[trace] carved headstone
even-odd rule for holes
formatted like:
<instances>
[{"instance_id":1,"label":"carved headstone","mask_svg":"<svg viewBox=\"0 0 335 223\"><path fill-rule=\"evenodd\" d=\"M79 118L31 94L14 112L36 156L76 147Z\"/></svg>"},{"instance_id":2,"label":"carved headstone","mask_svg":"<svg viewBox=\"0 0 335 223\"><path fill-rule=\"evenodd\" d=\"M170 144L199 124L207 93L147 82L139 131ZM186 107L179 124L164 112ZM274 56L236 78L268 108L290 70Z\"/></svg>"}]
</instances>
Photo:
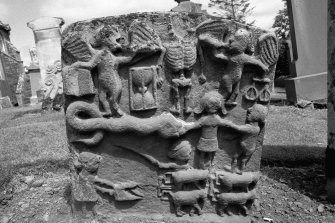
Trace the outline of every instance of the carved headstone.
<instances>
[{"instance_id":1,"label":"carved headstone","mask_svg":"<svg viewBox=\"0 0 335 223\"><path fill-rule=\"evenodd\" d=\"M273 73L278 57L278 43L273 33L253 27L249 27L227 20L211 18L205 15L189 15L185 13L145 13L97 19L72 24L65 29L62 35L62 58L64 62L63 75L68 139L73 160L72 177L73 210L78 223L95 219L110 222L117 216L124 218L135 216L141 219L156 218L160 216L175 222L232 222L237 219L241 222L250 222L249 216L256 198L265 122L270 98Z\"/></svg>"}]
</instances>

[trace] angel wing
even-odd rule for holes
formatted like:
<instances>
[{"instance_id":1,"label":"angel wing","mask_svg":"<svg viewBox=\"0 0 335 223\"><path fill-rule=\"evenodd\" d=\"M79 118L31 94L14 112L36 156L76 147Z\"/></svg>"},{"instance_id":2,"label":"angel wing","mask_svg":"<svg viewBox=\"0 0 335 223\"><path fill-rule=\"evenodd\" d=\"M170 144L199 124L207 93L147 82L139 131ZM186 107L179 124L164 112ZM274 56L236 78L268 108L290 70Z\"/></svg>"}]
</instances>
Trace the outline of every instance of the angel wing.
<instances>
[{"instance_id":1,"label":"angel wing","mask_svg":"<svg viewBox=\"0 0 335 223\"><path fill-rule=\"evenodd\" d=\"M274 33L268 33L261 35L258 40L258 42L256 46L255 55L262 63L269 67L276 63L279 57L278 41Z\"/></svg>"},{"instance_id":2,"label":"angel wing","mask_svg":"<svg viewBox=\"0 0 335 223\"><path fill-rule=\"evenodd\" d=\"M198 36L202 34L209 34L214 37L221 41L225 39L229 31L229 29L225 21L221 20L208 20L198 25L196 29L196 35Z\"/></svg>"},{"instance_id":3,"label":"angel wing","mask_svg":"<svg viewBox=\"0 0 335 223\"><path fill-rule=\"evenodd\" d=\"M65 62L69 64L73 63L77 61L82 61L86 62L90 60L91 56L91 53L88 47L86 37L87 39L87 35L83 35L83 33L81 32L73 32L69 35L65 37L62 41L62 56Z\"/></svg>"},{"instance_id":4,"label":"angel wing","mask_svg":"<svg viewBox=\"0 0 335 223\"><path fill-rule=\"evenodd\" d=\"M157 33L156 34L155 30L150 27L145 23L138 20L135 20L131 25L129 29L129 48L133 50L133 51L142 52L154 52L161 51L163 47L162 44L161 40Z\"/></svg>"}]
</instances>

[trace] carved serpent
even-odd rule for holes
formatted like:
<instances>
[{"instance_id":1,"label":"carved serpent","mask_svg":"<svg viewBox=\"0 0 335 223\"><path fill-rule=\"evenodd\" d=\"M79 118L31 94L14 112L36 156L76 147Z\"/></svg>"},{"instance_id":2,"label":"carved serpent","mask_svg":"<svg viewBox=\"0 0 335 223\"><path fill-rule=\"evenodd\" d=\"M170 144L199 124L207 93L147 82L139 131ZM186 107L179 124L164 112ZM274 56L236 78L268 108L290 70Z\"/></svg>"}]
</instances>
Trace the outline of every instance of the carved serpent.
<instances>
[{"instance_id":1,"label":"carved serpent","mask_svg":"<svg viewBox=\"0 0 335 223\"><path fill-rule=\"evenodd\" d=\"M119 118L111 118L109 119L103 118L101 113L96 105L81 101L76 101L67 107L66 119L69 126L80 132L94 132L92 138L80 139L73 139L72 142L81 142L90 145L97 145L103 138L105 130L106 131L118 133L129 131L135 132L142 135L148 135L157 131L162 138L178 137L194 127L194 123L187 123L174 117L174 116L168 113L164 113L158 116L150 118L142 119L127 115L125 115ZM85 118L82 118L84 114Z\"/></svg>"}]
</instances>

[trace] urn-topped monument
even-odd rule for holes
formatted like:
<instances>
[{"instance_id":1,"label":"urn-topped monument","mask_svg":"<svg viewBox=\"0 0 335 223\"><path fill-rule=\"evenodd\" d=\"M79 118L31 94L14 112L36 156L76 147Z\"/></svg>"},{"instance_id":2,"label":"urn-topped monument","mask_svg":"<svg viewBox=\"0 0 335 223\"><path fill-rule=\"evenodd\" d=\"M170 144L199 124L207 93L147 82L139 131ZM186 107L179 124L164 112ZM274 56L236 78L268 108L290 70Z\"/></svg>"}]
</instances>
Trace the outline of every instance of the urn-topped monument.
<instances>
[{"instance_id":1,"label":"urn-topped monument","mask_svg":"<svg viewBox=\"0 0 335 223\"><path fill-rule=\"evenodd\" d=\"M89 222L94 219L101 222L112 222L132 219L138 221L145 219L168 222L250 222L249 215L257 204L257 185L260 175L259 171L265 122L274 72L278 55L278 43L273 33L253 27L204 15L190 15L186 13L170 12L166 13L140 13L95 19L75 23L67 27L62 34L63 75L67 131L72 158L72 202L75 219L79 222Z\"/></svg>"}]
</instances>

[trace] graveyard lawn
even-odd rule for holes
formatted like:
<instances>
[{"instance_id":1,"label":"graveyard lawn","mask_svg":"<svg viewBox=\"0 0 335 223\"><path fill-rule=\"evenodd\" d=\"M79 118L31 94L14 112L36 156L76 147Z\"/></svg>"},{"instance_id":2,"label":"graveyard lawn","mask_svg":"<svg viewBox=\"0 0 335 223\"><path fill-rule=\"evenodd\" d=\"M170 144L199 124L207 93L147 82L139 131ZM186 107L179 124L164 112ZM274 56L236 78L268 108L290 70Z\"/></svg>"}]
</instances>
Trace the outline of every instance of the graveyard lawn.
<instances>
[{"instance_id":1,"label":"graveyard lawn","mask_svg":"<svg viewBox=\"0 0 335 223\"><path fill-rule=\"evenodd\" d=\"M40 113L39 106L34 107L14 108L0 110L0 222L70 222L71 209L68 204L70 197L68 166L69 155L66 138L64 112L56 112ZM335 222L335 206L327 203L323 187L325 181L323 161L326 144L326 110L303 110L292 107L271 106L269 114L265 139L264 158L262 169L263 174L259 188L259 209L253 213L254 222L265 222L264 218L273 219L274 222ZM115 222L141 222L134 216L123 216L115 218ZM143 222L157 222L148 217ZM163 222L173 222L165 218ZM288 154L288 151L294 151L293 155Z\"/></svg>"}]
</instances>

